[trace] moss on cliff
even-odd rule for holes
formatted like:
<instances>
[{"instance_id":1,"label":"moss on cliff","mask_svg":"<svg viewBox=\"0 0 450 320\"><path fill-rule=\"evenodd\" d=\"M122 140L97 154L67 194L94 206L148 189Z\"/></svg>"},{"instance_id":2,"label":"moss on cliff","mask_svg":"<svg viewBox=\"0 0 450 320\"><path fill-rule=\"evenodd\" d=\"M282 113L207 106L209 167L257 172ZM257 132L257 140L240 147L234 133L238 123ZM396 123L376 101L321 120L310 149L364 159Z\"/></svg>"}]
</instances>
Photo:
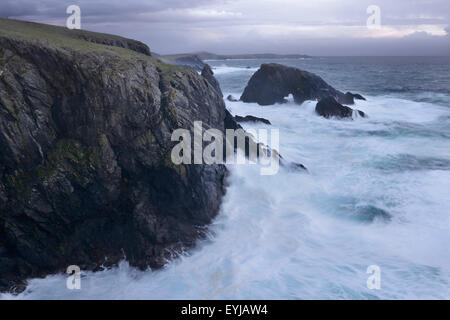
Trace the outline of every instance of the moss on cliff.
<instances>
[{"instance_id":1,"label":"moss on cliff","mask_svg":"<svg viewBox=\"0 0 450 320\"><path fill-rule=\"evenodd\" d=\"M147 46L137 41L113 35L97 33L83 30L71 30L65 27L56 26L16 20L6 19L0 18L0 35L11 37L15 39L31 40L35 42L40 42L44 45L75 49L85 52L90 51L111 52L119 55L123 57L128 57L141 55L149 57L150 52Z\"/></svg>"},{"instance_id":2,"label":"moss on cliff","mask_svg":"<svg viewBox=\"0 0 450 320\"><path fill-rule=\"evenodd\" d=\"M51 177L59 169L65 169L66 165L71 167L70 173L73 179L78 183L82 185L86 183L89 170L95 170L95 166L98 162L99 156L97 152L91 147L85 147L78 141L66 139L63 139L56 142L54 149L48 153L48 156L44 164L37 167L37 173L40 178L45 180Z\"/></svg>"}]
</instances>

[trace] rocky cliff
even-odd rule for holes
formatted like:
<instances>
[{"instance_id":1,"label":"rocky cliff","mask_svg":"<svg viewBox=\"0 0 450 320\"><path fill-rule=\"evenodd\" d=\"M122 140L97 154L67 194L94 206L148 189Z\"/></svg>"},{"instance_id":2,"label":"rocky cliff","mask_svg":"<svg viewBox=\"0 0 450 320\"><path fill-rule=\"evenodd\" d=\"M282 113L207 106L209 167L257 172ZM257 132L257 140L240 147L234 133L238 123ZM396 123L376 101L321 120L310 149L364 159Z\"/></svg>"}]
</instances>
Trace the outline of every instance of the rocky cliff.
<instances>
[{"instance_id":1,"label":"rocky cliff","mask_svg":"<svg viewBox=\"0 0 450 320\"><path fill-rule=\"evenodd\" d=\"M190 69L200 72L202 71L205 66L205 64L197 55L193 54L176 54L172 55L167 55L159 56L159 59L165 63Z\"/></svg>"},{"instance_id":2,"label":"rocky cliff","mask_svg":"<svg viewBox=\"0 0 450 320\"><path fill-rule=\"evenodd\" d=\"M205 127L223 129L226 111L222 98L206 80L194 71L167 65L149 55L148 47L135 41L116 37L44 25L0 19L0 290L4 290L24 279L62 271L74 264L93 271L101 265L112 265L125 257L133 265L141 268L162 266L172 253L192 245L204 227L217 213L224 190L223 185L226 169L221 165L173 165L169 154L175 142L171 142L171 132L178 127L192 130L193 121L202 121Z\"/></svg>"}]
</instances>

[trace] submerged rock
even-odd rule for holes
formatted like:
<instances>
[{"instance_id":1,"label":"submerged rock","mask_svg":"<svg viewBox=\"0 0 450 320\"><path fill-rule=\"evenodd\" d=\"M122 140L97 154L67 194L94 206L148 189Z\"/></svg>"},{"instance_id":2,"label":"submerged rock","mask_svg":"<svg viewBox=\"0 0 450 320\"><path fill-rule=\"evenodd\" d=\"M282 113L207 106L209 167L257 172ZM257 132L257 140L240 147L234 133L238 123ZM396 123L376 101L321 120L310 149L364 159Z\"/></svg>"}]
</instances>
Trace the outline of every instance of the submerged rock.
<instances>
[{"instance_id":1,"label":"submerged rock","mask_svg":"<svg viewBox=\"0 0 450 320\"><path fill-rule=\"evenodd\" d=\"M330 96L335 97L339 102L343 101L347 101L351 98L353 104L353 96L349 96L335 89L329 85L320 77L312 73L295 68L273 63L269 64L262 64L260 68L250 79L240 99L245 102L255 102L261 105L271 105L277 103L282 103L287 102L285 98L291 93L295 102L300 104L307 100L316 100Z\"/></svg>"},{"instance_id":2,"label":"submerged rock","mask_svg":"<svg viewBox=\"0 0 450 320\"><path fill-rule=\"evenodd\" d=\"M360 206L356 207L356 216L355 218L363 222L371 222L378 221L387 222L391 221L392 217L391 214L384 210L380 208L376 207L372 205L368 205L364 206Z\"/></svg>"},{"instance_id":3,"label":"submerged rock","mask_svg":"<svg viewBox=\"0 0 450 320\"><path fill-rule=\"evenodd\" d=\"M223 97L223 94L221 90L220 85L216 78L215 79L214 74L211 68L208 64L206 64L201 73L201 74L212 86L221 97Z\"/></svg>"},{"instance_id":4,"label":"submerged rock","mask_svg":"<svg viewBox=\"0 0 450 320\"><path fill-rule=\"evenodd\" d=\"M291 162L284 165L288 168L288 169L292 171L303 172L308 172L307 168L302 164L294 162Z\"/></svg>"},{"instance_id":5,"label":"submerged rock","mask_svg":"<svg viewBox=\"0 0 450 320\"><path fill-rule=\"evenodd\" d=\"M327 97L320 100L317 104L315 109L316 113L326 118L336 117L339 118L352 118L354 110L362 117L365 117L365 113L359 110L355 110L349 107L342 105L338 102L332 97Z\"/></svg>"},{"instance_id":6,"label":"submerged rock","mask_svg":"<svg viewBox=\"0 0 450 320\"><path fill-rule=\"evenodd\" d=\"M232 129L234 130L243 129L242 126L237 123L235 119L232 115L227 109L225 112L225 116L224 123L225 129Z\"/></svg>"},{"instance_id":7,"label":"submerged rock","mask_svg":"<svg viewBox=\"0 0 450 320\"><path fill-rule=\"evenodd\" d=\"M65 28L0 19L0 65L2 70L0 85L0 211L0 292L24 279L65 271L69 265L78 265L83 269L94 270L101 266L112 266L125 257L131 265L140 268L159 268L176 252L192 245L201 234L199 227L209 224L218 211L224 191L225 165L175 165L171 160L171 149L177 143L170 140L174 129L185 128L192 133L193 121L201 121L208 127L224 130L227 118L223 100L198 72L164 64L157 59L105 40L99 44L72 37L73 31Z\"/></svg>"},{"instance_id":8,"label":"submerged rock","mask_svg":"<svg viewBox=\"0 0 450 320\"><path fill-rule=\"evenodd\" d=\"M248 115L244 117L238 115L233 118L238 122L261 122L265 124L271 125L270 121L264 118L255 117L255 116Z\"/></svg>"},{"instance_id":9,"label":"submerged rock","mask_svg":"<svg viewBox=\"0 0 450 320\"><path fill-rule=\"evenodd\" d=\"M353 96L354 99L361 100L366 100L366 98L359 94L354 94L350 92L347 92L346 95L350 95Z\"/></svg>"},{"instance_id":10,"label":"submerged rock","mask_svg":"<svg viewBox=\"0 0 450 320\"><path fill-rule=\"evenodd\" d=\"M225 115L225 129L242 130L242 133L246 134L245 142L245 146L242 151L244 151L246 157L256 159L260 157L259 146L264 150L268 150L272 157L278 161L280 165L288 169L288 170L297 171L308 172L307 168L303 165L299 163L291 162L286 161L278 152L277 150L271 149L267 146L261 143L257 143L252 135L245 132L240 124L237 123L235 119L227 109ZM231 143L237 146L237 138L235 138L234 141L228 141L228 143ZM257 148L249 148L252 143ZM256 150L256 153L252 153L252 151Z\"/></svg>"},{"instance_id":11,"label":"submerged rock","mask_svg":"<svg viewBox=\"0 0 450 320\"><path fill-rule=\"evenodd\" d=\"M228 95L226 99L231 102L238 102L239 100L233 96L232 95Z\"/></svg>"},{"instance_id":12,"label":"submerged rock","mask_svg":"<svg viewBox=\"0 0 450 320\"><path fill-rule=\"evenodd\" d=\"M341 95L337 98L339 98L339 102L343 104L350 104L350 105L355 103L354 100L357 99L362 100L366 100L364 97L359 94L354 94L350 92L347 92L343 95Z\"/></svg>"}]
</instances>

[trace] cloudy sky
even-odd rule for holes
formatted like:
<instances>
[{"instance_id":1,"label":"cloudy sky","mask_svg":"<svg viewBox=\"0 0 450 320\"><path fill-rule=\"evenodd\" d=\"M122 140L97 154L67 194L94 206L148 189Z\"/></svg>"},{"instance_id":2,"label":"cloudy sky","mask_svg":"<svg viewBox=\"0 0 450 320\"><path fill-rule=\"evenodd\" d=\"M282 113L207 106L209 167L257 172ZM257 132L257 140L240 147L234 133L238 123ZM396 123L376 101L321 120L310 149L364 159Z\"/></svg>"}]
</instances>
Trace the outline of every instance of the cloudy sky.
<instances>
[{"instance_id":1,"label":"cloudy sky","mask_svg":"<svg viewBox=\"0 0 450 320\"><path fill-rule=\"evenodd\" d=\"M180 0L81 0L77 1L53 0L0 0L0 16L65 26L67 17L66 8L72 4L80 5L82 29L122 35L147 43L152 51L160 53L173 53L203 51L228 54L233 53L259 53L263 52L284 53L297 53L315 55L450 55L450 0ZM380 8L380 28L367 28L367 21L371 14L366 11L371 4Z\"/></svg>"}]
</instances>

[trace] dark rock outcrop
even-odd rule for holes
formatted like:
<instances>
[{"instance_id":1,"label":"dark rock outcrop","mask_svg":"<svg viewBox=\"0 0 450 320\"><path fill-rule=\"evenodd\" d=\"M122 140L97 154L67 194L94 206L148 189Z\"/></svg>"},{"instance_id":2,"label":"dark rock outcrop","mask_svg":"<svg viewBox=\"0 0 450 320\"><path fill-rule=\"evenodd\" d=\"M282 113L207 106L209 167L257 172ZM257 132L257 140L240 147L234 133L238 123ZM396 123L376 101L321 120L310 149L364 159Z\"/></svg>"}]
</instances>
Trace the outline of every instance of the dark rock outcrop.
<instances>
[{"instance_id":1,"label":"dark rock outcrop","mask_svg":"<svg viewBox=\"0 0 450 320\"><path fill-rule=\"evenodd\" d=\"M355 99L360 100L366 100L362 95L358 94L354 94L350 92L346 92L345 94L341 95L338 96L340 104L347 104L351 105L355 103L354 101Z\"/></svg>"},{"instance_id":2,"label":"dark rock outcrop","mask_svg":"<svg viewBox=\"0 0 450 320\"><path fill-rule=\"evenodd\" d=\"M226 99L231 102L238 102L239 100L233 96L232 95L228 95Z\"/></svg>"},{"instance_id":3,"label":"dark rock outcrop","mask_svg":"<svg viewBox=\"0 0 450 320\"><path fill-rule=\"evenodd\" d=\"M211 68L208 64L206 64L201 73L201 74L211 85L217 92L222 98L223 96L223 94L221 90L220 85L216 78L215 79L214 74Z\"/></svg>"},{"instance_id":4,"label":"dark rock outcrop","mask_svg":"<svg viewBox=\"0 0 450 320\"><path fill-rule=\"evenodd\" d=\"M303 172L308 171L306 167L302 164L294 162L292 162L286 165L289 171L290 170L296 172Z\"/></svg>"},{"instance_id":5,"label":"dark rock outcrop","mask_svg":"<svg viewBox=\"0 0 450 320\"><path fill-rule=\"evenodd\" d=\"M261 122L265 124L271 125L270 121L264 118L261 118L249 115L243 117L238 115L233 118L238 122Z\"/></svg>"},{"instance_id":6,"label":"dark rock outcrop","mask_svg":"<svg viewBox=\"0 0 450 320\"><path fill-rule=\"evenodd\" d=\"M366 100L366 98L359 94L355 94L350 92L346 92L346 95L351 95L354 99L361 100Z\"/></svg>"},{"instance_id":7,"label":"dark rock outcrop","mask_svg":"<svg viewBox=\"0 0 450 320\"><path fill-rule=\"evenodd\" d=\"M285 97L292 93L295 102L300 104L307 100L318 100L330 96L335 97L340 103L353 103L353 96L348 96L330 86L320 77L312 73L295 68L273 63L271 64L262 64L259 70L250 79L240 99L245 102L255 102L261 105L269 105L286 102Z\"/></svg>"},{"instance_id":8,"label":"dark rock outcrop","mask_svg":"<svg viewBox=\"0 0 450 320\"><path fill-rule=\"evenodd\" d=\"M245 140L245 145L244 150L245 156L249 158L256 159L260 156L260 148L263 150L269 150L272 157L276 158L281 166L286 168L289 170L299 172L308 172L307 168L303 165L299 163L291 162L286 161L278 152L277 150L270 149L269 147L261 143L256 142L253 136L248 135ZM225 115L225 129L241 130L246 134L241 125L237 123L235 119L227 109ZM251 143L252 144L256 145L256 155L250 151L255 149L250 148ZM234 141L226 141L232 144L237 145L237 140L235 137Z\"/></svg>"},{"instance_id":9,"label":"dark rock outcrop","mask_svg":"<svg viewBox=\"0 0 450 320\"><path fill-rule=\"evenodd\" d=\"M227 120L224 101L197 72L164 64L152 57L125 48L90 42L73 37L70 30L47 26L36 29L36 24L0 19L0 292L24 279L64 271L70 265L78 265L84 269L94 270L100 266L114 265L125 256L131 265L141 268L160 268L174 252L193 245L202 232L201 227L209 223L218 211L224 191L225 165L175 165L171 160L171 151L176 142L171 142L171 133L178 128L193 129L193 121L202 121L206 126L223 130Z\"/></svg>"},{"instance_id":10,"label":"dark rock outcrop","mask_svg":"<svg viewBox=\"0 0 450 320\"><path fill-rule=\"evenodd\" d=\"M235 130L242 129L242 126L238 124L234 118L228 110L225 111L225 116L224 123L225 129L230 129Z\"/></svg>"},{"instance_id":11,"label":"dark rock outcrop","mask_svg":"<svg viewBox=\"0 0 450 320\"><path fill-rule=\"evenodd\" d=\"M159 56L159 59L165 63L168 64L174 65L186 68L201 72L205 66L205 64L197 55L189 54L174 54L176 55L171 55Z\"/></svg>"},{"instance_id":12,"label":"dark rock outcrop","mask_svg":"<svg viewBox=\"0 0 450 320\"><path fill-rule=\"evenodd\" d=\"M327 97L320 100L317 104L315 110L318 114L326 118L336 117L339 118L352 118L353 113L355 110L349 107L341 105L335 98L331 97ZM356 110L361 117L365 117L365 113L359 110Z\"/></svg>"}]
</instances>

